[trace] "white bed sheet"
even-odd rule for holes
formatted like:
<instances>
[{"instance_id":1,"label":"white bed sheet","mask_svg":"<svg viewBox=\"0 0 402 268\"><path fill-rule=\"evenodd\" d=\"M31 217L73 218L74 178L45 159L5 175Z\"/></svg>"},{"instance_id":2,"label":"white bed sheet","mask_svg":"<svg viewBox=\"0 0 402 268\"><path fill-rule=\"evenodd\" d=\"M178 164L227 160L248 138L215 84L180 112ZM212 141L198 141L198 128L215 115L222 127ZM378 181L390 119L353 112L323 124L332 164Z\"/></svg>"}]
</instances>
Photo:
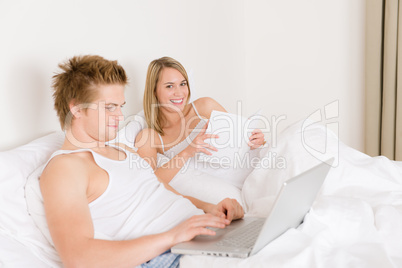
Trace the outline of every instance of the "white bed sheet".
<instances>
[{"instance_id":1,"label":"white bed sheet","mask_svg":"<svg viewBox=\"0 0 402 268\"><path fill-rule=\"evenodd\" d=\"M33 253L25 244L21 243L14 237L10 235L5 234L0 232L0 267L41 267L43 268L52 267L47 264L39 259L38 256Z\"/></svg>"},{"instance_id":2,"label":"white bed sheet","mask_svg":"<svg viewBox=\"0 0 402 268\"><path fill-rule=\"evenodd\" d=\"M285 130L280 136L277 147L265 151L267 158L275 153L277 158L282 157L287 161L287 168L256 169L248 176L243 188L243 197L248 206L248 215L266 216L269 212L278 190L282 182L308 169L321 161L333 156L337 158L339 164L331 169L321 191L310 212L306 217L304 223L296 229L291 229L265 247L257 254L246 259L226 258L203 256L184 256L181 260L181 267L326 267L360 267L371 268L402 267L402 167L400 162L391 161L384 157L370 157L349 147L338 141L335 135L320 125L312 125L305 130L303 140L300 130L303 122L299 122ZM310 154L312 148L317 149L319 160Z\"/></svg>"}]
</instances>

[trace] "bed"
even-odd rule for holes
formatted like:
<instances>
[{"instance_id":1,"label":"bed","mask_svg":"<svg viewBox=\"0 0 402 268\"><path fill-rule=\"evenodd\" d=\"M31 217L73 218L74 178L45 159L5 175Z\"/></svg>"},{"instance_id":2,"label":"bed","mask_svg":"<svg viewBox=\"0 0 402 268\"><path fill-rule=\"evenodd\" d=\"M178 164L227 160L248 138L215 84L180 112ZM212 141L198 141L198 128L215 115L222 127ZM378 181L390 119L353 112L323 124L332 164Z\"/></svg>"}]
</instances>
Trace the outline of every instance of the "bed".
<instances>
[{"instance_id":1,"label":"bed","mask_svg":"<svg viewBox=\"0 0 402 268\"><path fill-rule=\"evenodd\" d=\"M300 121L290 126L279 134L277 140L271 142L271 146L260 150L260 161L247 176L242 189L237 193L245 208L247 216L267 216L282 183L292 177L331 157L335 157L335 161L312 208L298 228L290 229L278 238L266 246L257 254L246 259L226 258L187 255L181 258L181 267L347 267L402 267L402 163L390 160L384 157L370 157L343 144L326 126L306 121ZM53 151L57 150L62 144L64 137L63 132L55 132L12 150L0 153L0 267L62 267L61 263L55 250L50 245L29 214L25 193L25 186L29 177L41 167ZM223 194L226 189L215 189Z\"/></svg>"}]
</instances>

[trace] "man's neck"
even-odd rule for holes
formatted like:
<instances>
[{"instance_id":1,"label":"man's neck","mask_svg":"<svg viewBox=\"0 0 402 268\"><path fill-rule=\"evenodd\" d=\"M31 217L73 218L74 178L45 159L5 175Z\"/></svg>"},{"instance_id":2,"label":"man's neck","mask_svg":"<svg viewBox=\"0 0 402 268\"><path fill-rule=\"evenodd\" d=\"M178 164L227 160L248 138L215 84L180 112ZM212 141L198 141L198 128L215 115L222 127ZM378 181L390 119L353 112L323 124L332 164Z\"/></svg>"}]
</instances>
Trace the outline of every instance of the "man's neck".
<instances>
[{"instance_id":1,"label":"man's neck","mask_svg":"<svg viewBox=\"0 0 402 268\"><path fill-rule=\"evenodd\" d=\"M98 141L94 140L91 142L86 142L78 141L76 137L72 133L71 131L66 131L66 137L63 145L61 149L64 150L69 150L90 149L98 154L110 159L114 160L119 161L123 160L127 158L127 154L123 151L111 146L106 145L105 142Z\"/></svg>"},{"instance_id":2,"label":"man's neck","mask_svg":"<svg viewBox=\"0 0 402 268\"><path fill-rule=\"evenodd\" d=\"M72 150L85 149L90 149L99 152L104 151L104 150L107 146L105 141L100 141L78 131L74 131L73 132L71 128L65 131L66 135L65 141L62 147L64 149Z\"/></svg>"}]
</instances>

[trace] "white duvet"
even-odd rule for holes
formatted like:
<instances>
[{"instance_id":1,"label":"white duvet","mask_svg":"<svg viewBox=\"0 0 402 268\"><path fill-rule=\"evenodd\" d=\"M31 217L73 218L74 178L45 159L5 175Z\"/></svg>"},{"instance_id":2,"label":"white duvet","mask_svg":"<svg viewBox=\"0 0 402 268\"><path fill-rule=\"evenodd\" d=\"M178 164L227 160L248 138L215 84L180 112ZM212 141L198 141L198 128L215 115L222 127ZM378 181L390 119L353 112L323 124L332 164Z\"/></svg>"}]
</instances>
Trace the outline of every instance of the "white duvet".
<instances>
[{"instance_id":1,"label":"white duvet","mask_svg":"<svg viewBox=\"0 0 402 268\"><path fill-rule=\"evenodd\" d=\"M402 164L383 157L370 157L351 148L338 141L336 136L320 125L311 125L301 131L304 121L293 125L280 134L276 145L264 150L261 166L254 169L246 179L240 194L248 215L266 216L269 212L273 202L282 182L333 156L336 157L335 167L331 169L320 193L304 222L299 228L289 230L264 248L258 254L246 259L225 258L198 256L184 256L181 260L181 267L341 267L402 267ZM54 259L54 252L46 246L46 241L34 224L27 211L23 189L27 178L36 168L45 162L52 152L61 145L62 135L58 133L40 139L29 144L7 152L0 152L0 267L58 267L59 263Z\"/></svg>"},{"instance_id":2,"label":"white duvet","mask_svg":"<svg viewBox=\"0 0 402 268\"><path fill-rule=\"evenodd\" d=\"M320 125L311 125L301 132L303 122L299 122L285 130L280 136L276 147L265 151L266 163L275 156L278 164L283 159L286 163L286 168L277 165L270 168L256 168L247 178L242 191L243 200L247 204L248 215L266 216L269 212L275 197L282 182L316 165L320 161L325 160L332 156L336 157L337 162L328 175L322 189L311 210L307 215L303 224L296 229L291 229L265 247L257 254L246 259L225 258L201 256L184 256L181 261L182 267L323 267L357 267L372 268L402 267L402 164L383 157L370 157L349 147L338 141L335 135Z\"/></svg>"}]
</instances>

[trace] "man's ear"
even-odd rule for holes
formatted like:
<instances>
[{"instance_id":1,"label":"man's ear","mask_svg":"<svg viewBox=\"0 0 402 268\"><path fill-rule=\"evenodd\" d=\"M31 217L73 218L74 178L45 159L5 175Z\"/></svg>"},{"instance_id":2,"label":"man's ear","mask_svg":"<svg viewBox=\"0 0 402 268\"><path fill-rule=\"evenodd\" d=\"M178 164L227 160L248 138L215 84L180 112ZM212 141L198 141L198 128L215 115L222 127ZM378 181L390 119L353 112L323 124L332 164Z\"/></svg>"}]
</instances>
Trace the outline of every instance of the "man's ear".
<instances>
[{"instance_id":1,"label":"man's ear","mask_svg":"<svg viewBox=\"0 0 402 268\"><path fill-rule=\"evenodd\" d=\"M78 103L77 105L75 100L71 100L73 101L70 101L69 106L70 111L74 118L80 118L81 116L81 109L79 104Z\"/></svg>"}]
</instances>

